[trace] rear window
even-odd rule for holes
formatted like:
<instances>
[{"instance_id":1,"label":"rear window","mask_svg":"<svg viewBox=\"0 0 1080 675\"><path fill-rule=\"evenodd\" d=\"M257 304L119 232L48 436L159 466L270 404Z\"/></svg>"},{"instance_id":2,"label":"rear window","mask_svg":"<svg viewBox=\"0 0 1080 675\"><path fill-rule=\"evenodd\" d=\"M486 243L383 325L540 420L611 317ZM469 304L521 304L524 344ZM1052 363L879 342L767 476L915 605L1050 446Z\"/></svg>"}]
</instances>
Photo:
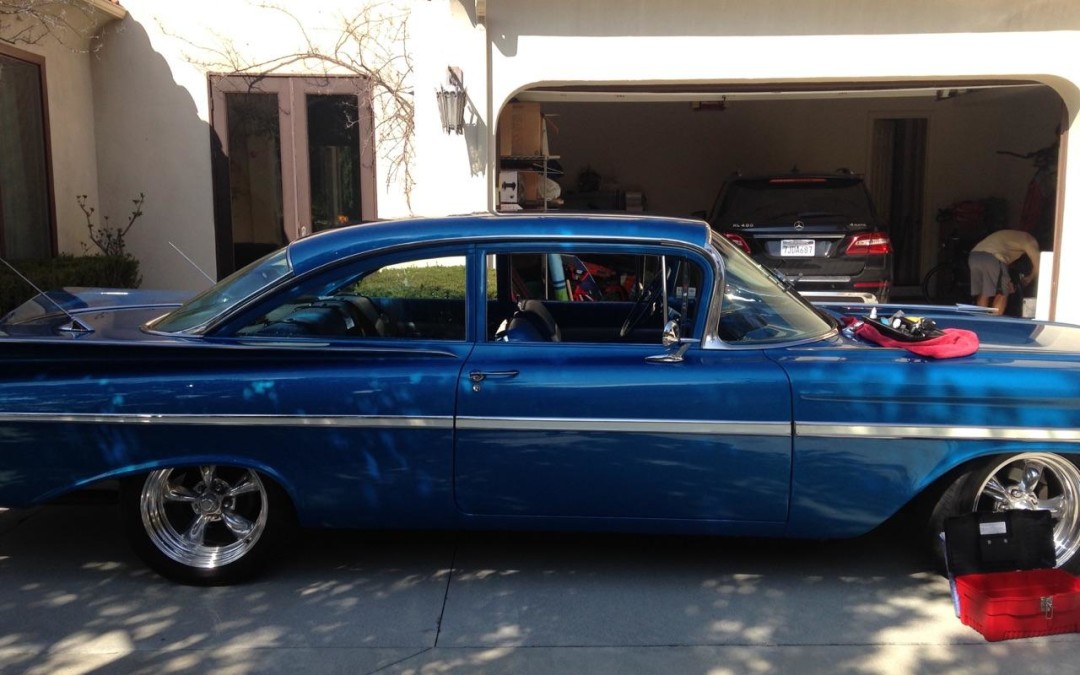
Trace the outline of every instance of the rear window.
<instances>
[{"instance_id":1,"label":"rear window","mask_svg":"<svg viewBox=\"0 0 1080 675\"><path fill-rule=\"evenodd\" d=\"M733 181L724 190L711 221L715 224L746 223L763 224L800 218L842 216L850 221L868 223L875 219L869 197L860 179L802 178L776 178Z\"/></svg>"}]
</instances>

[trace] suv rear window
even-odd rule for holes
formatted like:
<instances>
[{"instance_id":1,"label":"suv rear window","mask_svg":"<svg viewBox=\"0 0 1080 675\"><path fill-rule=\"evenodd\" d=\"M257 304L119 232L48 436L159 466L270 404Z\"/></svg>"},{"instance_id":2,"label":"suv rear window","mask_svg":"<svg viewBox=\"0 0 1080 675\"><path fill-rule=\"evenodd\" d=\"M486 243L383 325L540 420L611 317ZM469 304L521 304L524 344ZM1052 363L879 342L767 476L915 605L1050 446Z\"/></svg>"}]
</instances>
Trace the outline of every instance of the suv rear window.
<instances>
[{"instance_id":1,"label":"suv rear window","mask_svg":"<svg viewBox=\"0 0 1080 675\"><path fill-rule=\"evenodd\" d=\"M730 182L719 200L709 221L716 225L728 225L732 223L745 223L766 224L774 221L842 215L854 222L870 223L874 221L874 213L867 193L860 178L785 178L737 180Z\"/></svg>"}]
</instances>

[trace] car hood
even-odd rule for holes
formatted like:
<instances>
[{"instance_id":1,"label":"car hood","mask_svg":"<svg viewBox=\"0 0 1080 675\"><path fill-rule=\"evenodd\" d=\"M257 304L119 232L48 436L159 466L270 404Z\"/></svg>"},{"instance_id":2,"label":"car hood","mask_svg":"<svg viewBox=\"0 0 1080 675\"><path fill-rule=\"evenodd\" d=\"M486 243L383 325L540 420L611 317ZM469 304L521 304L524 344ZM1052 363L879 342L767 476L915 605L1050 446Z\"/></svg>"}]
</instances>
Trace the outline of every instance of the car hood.
<instances>
[{"instance_id":1,"label":"car hood","mask_svg":"<svg viewBox=\"0 0 1080 675\"><path fill-rule=\"evenodd\" d=\"M140 339L146 335L139 329L143 324L172 310L194 295L194 291L82 288L66 288L59 291L50 291L33 297L0 319L0 335L10 337L50 337L112 339ZM72 325L73 319L89 330L64 330Z\"/></svg>"}]
</instances>

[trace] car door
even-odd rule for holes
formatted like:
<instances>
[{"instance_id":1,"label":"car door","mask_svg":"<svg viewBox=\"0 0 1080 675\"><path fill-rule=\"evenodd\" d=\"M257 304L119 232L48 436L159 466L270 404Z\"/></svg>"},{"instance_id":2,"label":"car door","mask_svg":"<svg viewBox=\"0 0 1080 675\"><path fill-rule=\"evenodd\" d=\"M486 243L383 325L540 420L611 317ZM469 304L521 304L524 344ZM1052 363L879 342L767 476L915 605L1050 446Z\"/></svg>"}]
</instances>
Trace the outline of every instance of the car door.
<instances>
[{"instance_id":1,"label":"car door","mask_svg":"<svg viewBox=\"0 0 1080 675\"><path fill-rule=\"evenodd\" d=\"M314 523L332 526L433 526L455 517L451 494L453 417L457 379L472 344L467 328L471 324L466 298L467 252L458 248L409 252L341 264L330 270L296 281L215 332L214 343L229 348L227 362L198 393L202 401L221 400L214 409L228 408L232 420L249 428L275 466L286 466L306 513L315 515Z\"/></svg>"},{"instance_id":2,"label":"car door","mask_svg":"<svg viewBox=\"0 0 1080 675\"><path fill-rule=\"evenodd\" d=\"M525 301L543 303L558 326L561 341L547 341L531 332L518 341L511 327L522 311L489 299L488 315L514 310L508 317L488 316L483 335L465 364L458 386L454 479L456 506L467 513L486 516L526 516L780 522L787 518L791 451L790 392L784 373L759 350L713 350L700 347L705 311L715 276L706 259L684 251L667 251L667 266L693 270L691 277L667 284L667 302L695 341L678 362L652 359L669 351L660 345L661 316L648 316L637 330L620 337L621 324L643 291L641 283L628 301L575 301L573 289ZM488 250L487 268L499 269L499 262L524 247ZM597 258L595 247L559 251L586 262ZM605 260L633 260L628 251L604 249ZM529 287L521 283L522 269L514 268L515 288ZM537 287L556 285L549 272ZM532 247L527 255L545 254ZM655 259L666 251L651 251Z\"/></svg>"}]
</instances>

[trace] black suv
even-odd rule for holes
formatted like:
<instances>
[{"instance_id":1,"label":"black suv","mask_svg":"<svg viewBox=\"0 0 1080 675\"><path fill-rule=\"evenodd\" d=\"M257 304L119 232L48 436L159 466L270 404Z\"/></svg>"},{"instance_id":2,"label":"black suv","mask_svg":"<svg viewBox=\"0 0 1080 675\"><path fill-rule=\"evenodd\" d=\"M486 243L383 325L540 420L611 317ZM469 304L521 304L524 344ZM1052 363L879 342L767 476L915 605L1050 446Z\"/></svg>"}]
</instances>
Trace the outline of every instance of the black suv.
<instances>
[{"instance_id":1,"label":"black suv","mask_svg":"<svg viewBox=\"0 0 1080 675\"><path fill-rule=\"evenodd\" d=\"M794 286L799 293L814 301L887 302L892 282L892 245L884 224L877 215L862 177L848 173L789 173L754 177L734 176L724 184L708 218L711 227L733 242L760 263Z\"/></svg>"}]
</instances>

